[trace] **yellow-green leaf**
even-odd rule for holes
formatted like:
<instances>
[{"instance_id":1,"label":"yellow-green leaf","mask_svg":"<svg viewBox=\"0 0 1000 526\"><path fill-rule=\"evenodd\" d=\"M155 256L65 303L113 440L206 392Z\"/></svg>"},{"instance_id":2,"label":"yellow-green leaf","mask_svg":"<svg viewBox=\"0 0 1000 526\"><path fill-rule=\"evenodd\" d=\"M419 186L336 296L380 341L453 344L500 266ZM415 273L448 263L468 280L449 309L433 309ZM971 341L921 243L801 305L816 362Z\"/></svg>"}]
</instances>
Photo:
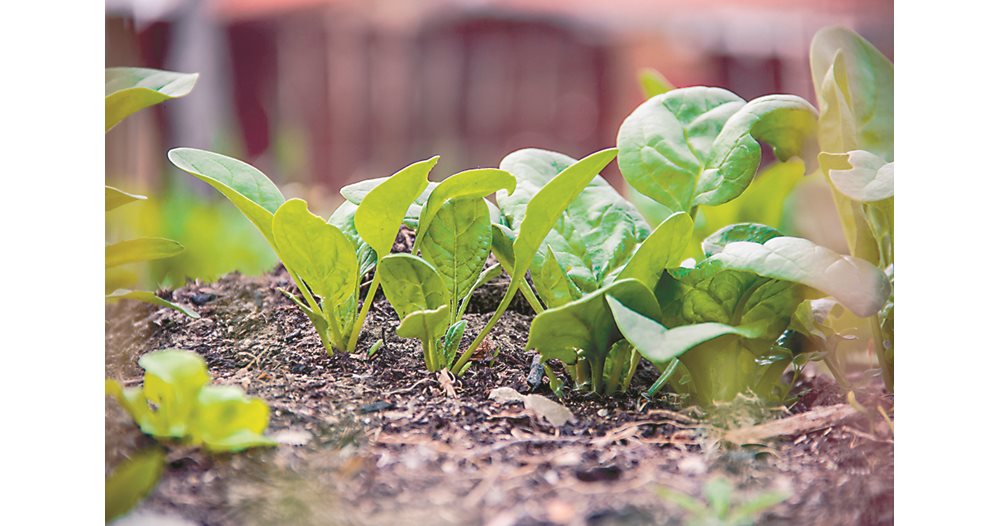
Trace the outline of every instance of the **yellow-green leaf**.
<instances>
[{"instance_id":1,"label":"yellow-green leaf","mask_svg":"<svg viewBox=\"0 0 1000 526\"><path fill-rule=\"evenodd\" d=\"M428 185L427 176L440 157L435 157L409 165L370 190L363 198L355 214L355 225L360 237L374 249L379 259L389 254L402 222L409 207Z\"/></svg>"},{"instance_id":2,"label":"yellow-green leaf","mask_svg":"<svg viewBox=\"0 0 1000 526\"><path fill-rule=\"evenodd\" d=\"M191 92L198 78L198 73L188 74L144 68L119 67L105 69L105 110L106 132L126 117L144 108L158 104L167 100L184 96Z\"/></svg>"},{"instance_id":3,"label":"yellow-green leaf","mask_svg":"<svg viewBox=\"0 0 1000 526\"><path fill-rule=\"evenodd\" d=\"M164 299L149 291L118 289L106 295L106 301L131 300L140 301L162 307L169 308L196 319L201 317L198 313L183 306Z\"/></svg>"},{"instance_id":4,"label":"yellow-green leaf","mask_svg":"<svg viewBox=\"0 0 1000 526\"><path fill-rule=\"evenodd\" d=\"M141 200L147 200L146 196L128 193L114 187L105 185L105 206L106 212L134 201Z\"/></svg>"},{"instance_id":5,"label":"yellow-green leaf","mask_svg":"<svg viewBox=\"0 0 1000 526\"><path fill-rule=\"evenodd\" d=\"M105 481L105 520L108 522L128 512L154 489L162 476L165 460L165 453L160 449L155 447L141 452L117 465Z\"/></svg>"}]
</instances>

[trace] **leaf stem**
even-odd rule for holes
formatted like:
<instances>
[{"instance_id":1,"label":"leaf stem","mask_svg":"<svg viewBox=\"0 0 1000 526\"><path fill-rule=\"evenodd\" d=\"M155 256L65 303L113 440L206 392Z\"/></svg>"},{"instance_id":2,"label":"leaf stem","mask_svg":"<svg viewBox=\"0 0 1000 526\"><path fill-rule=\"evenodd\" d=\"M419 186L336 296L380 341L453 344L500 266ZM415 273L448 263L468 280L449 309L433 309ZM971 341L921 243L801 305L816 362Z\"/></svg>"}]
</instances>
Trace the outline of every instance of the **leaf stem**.
<instances>
[{"instance_id":1,"label":"leaf stem","mask_svg":"<svg viewBox=\"0 0 1000 526\"><path fill-rule=\"evenodd\" d=\"M875 351L882 373L883 381L887 389L890 393L894 393L894 385L893 372L890 366L886 360L884 344L884 338L882 334L881 326L878 319L878 314L868 317L872 333L873 343L875 347Z\"/></svg>"},{"instance_id":2,"label":"leaf stem","mask_svg":"<svg viewBox=\"0 0 1000 526\"><path fill-rule=\"evenodd\" d=\"M471 358L476 349L482 344L492 327L496 324L511 302L522 280L520 278L516 287L514 283L509 284L506 292L494 313L469 347L464 351L459 359L451 369L456 376L461 376L462 368Z\"/></svg>"},{"instance_id":3,"label":"leaf stem","mask_svg":"<svg viewBox=\"0 0 1000 526\"><path fill-rule=\"evenodd\" d=\"M536 314L541 314L544 310L544 308L539 300L533 292L528 284L526 280L522 280L518 288Z\"/></svg>"},{"instance_id":4,"label":"leaf stem","mask_svg":"<svg viewBox=\"0 0 1000 526\"><path fill-rule=\"evenodd\" d=\"M677 370L679 362L678 358L673 358L668 363L663 372L654 383L647 392L647 396L650 398L654 397L666 384Z\"/></svg>"},{"instance_id":5,"label":"leaf stem","mask_svg":"<svg viewBox=\"0 0 1000 526\"><path fill-rule=\"evenodd\" d=\"M376 266L375 272L367 293L362 307L353 325L349 341L345 352L352 353L355 348L360 335L360 332L368 312L373 302L375 294L380 284L380 277L379 268Z\"/></svg>"}]
</instances>

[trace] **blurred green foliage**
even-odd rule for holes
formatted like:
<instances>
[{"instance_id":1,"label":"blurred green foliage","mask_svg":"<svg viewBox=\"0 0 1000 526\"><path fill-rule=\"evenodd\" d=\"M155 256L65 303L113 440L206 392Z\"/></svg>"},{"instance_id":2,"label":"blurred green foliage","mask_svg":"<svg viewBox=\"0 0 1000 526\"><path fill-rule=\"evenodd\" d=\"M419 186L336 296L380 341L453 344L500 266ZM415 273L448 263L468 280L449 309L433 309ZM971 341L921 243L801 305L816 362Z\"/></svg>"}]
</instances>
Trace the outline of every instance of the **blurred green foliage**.
<instances>
[{"instance_id":1,"label":"blurred green foliage","mask_svg":"<svg viewBox=\"0 0 1000 526\"><path fill-rule=\"evenodd\" d=\"M235 270L248 275L258 275L276 266L277 258L266 242L235 208L217 206L215 196L201 194L184 183L171 182L161 191L148 192L149 198L141 207L125 207L109 212L106 230L106 239L121 239L138 236L162 236L178 241L187 249L173 258L125 266L119 272L108 274L108 287L174 287L182 285L188 278L212 281L227 273Z\"/></svg>"}]
</instances>

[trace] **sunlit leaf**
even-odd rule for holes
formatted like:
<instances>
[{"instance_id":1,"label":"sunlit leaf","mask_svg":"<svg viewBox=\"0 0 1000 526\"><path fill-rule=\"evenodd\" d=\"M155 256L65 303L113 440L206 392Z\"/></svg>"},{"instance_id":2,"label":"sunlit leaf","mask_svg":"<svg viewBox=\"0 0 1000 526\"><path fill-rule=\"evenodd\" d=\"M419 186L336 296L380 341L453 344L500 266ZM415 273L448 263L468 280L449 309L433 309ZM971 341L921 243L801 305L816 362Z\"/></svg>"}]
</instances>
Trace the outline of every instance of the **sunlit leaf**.
<instances>
[{"instance_id":1,"label":"sunlit leaf","mask_svg":"<svg viewBox=\"0 0 1000 526\"><path fill-rule=\"evenodd\" d=\"M105 262L105 267L113 267L129 263L154 260L172 257L182 252L184 248L181 244L175 241L163 238L137 238L106 245Z\"/></svg>"},{"instance_id":2,"label":"sunlit leaf","mask_svg":"<svg viewBox=\"0 0 1000 526\"><path fill-rule=\"evenodd\" d=\"M106 132L126 117L144 108L158 104L167 100L184 96L191 92L198 78L198 74L188 74L144 68L117 67L105 69L105 112Z\"/></svg>"}]
</instances>

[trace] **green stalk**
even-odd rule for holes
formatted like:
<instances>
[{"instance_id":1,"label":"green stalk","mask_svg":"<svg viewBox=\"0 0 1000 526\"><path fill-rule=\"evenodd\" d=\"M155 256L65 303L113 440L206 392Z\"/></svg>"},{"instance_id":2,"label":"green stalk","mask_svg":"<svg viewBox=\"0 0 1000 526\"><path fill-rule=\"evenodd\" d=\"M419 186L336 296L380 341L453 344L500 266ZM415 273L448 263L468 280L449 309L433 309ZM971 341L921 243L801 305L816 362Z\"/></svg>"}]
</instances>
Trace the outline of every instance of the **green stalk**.
<instances>
[{"instance_id":1,"label":"green stalk","mask_svg":"<svg viewBox=\"0 0 1000 526\"><path fill-rule=\"evenodd\" d=\"M591 363L591 369L592 391L599 394L603 385L603 381L604 365L603 360L596 360Z\"/></svg>"},{"instance_id":2,"label":"green stalk","mask_svg":"<svg viewBox=\"0 0 1000 526\"><path fill-rule=\"evenodd\" d=\"M526 281L522 280L518 288L536 314L541 314L544 310L544 308L539 300L528 285Z\"/></svg>"},{"instance_id":3,"label":"green stalk","mask_svg":"<svg viewBox=\"0 0 1000 526\"><path fill-rule=\"evenodd\" d=\"M668 363L664 370L647 392L647 397L653 398L667 383L676 371L680 361L676 358L672 358Z\"/></svg>"},{"instance_id":4,"label":"green stalk","mask_svg":"<svg viewBox=\"0 0 1000 526\"><path fill-rule=\"evenodd\" d=\"M630 354L630 365L629 370L622 385L622 390L627 389L630 385L633 377L637 369L637 367L640 361L640 356L636 349L633 347Z\"/></svg>"},{"instance_id":5,"label":"green stalk","mask_svg":"<svg viewBox=\"0 0 1000 526\"><path fill-rule=\"evenodd\" d=\"M881 369L884 383L889 392L893 393L894 385L893 372L890 368L885 356L884 341L880 324L878 318L878 314L868 317L871 328L874 342L876 356Z\"/></svg>"},{"instance_id":6,"label":"green stalk","mask_svg":"<svg viewBox=\"0 0 1000 526\"><path fill-rule=\"evenodd\" d=\"M367 293L362 307L354 323L346 351L351 354L355 348L360 335L360 332L368 312L373 302L377 290L380 284L380 279L379 268L376 266L375 272Z\"/></svg>"},{"instance_id":7,"label":"green stalk","mask_svg":"<svg viewBox=\"0 0 1000 526\"><path fill-rule=\"evenodd\" d=\"M459 359L451 369L454 374L460 377L463 371L463 367L471 358L476 349L482 344L489 332L498 321L509 305L518 289L511 284L494 313L472 343L462 354Z\"/></svg>"},{"instance_id":8,"label":"green stalk","mask_svg":"<svg viewBox=\"0 0 1000 526\"><path fill-rule=\"evenodd\" d=\"M316 316L325 318L323 311L316 302L311 292L294 272L289 270L288 272L299 291L303 296L313 314ZM329 357L333 355L333 347L326 332L321 330L313 324ZM327 321L328 326L329 328L329 321Z\"/></svg>"}]
</instances>

